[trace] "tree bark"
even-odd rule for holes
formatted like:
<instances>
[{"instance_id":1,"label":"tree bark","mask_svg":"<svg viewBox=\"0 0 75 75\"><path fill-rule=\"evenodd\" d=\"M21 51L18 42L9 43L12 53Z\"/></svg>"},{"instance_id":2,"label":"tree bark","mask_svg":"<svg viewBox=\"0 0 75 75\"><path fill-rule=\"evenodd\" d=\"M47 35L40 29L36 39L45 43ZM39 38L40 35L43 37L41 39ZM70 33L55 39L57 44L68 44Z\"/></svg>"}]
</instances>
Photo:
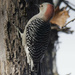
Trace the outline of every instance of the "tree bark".
<instances>
[{"instance_id":1,"label":"tree bark","mask_svg":"<svg viewBox=\"0 0 75 75\"><path fill-rule=\"evenodd\" d=\"M37 3L41 3L43 0L40 1L36 0L31 0L29 1L29 5L26 5L28 4L24 1L26 0L0 0L0 75L31 75L31 72L29 67L26 61L27 61L26 59L26 55L23 47L21 42L21 38L17 36L17 31L14 26L15 25L19 27L22 32L23 32L26 24L29 19L38 12L38 8L34 5ZM50 44L49 51L49 52L47 51L44 60L43 58L44 63L40 64L42 65L41 67L45 69L42 69L42 75L53 75L53 63L52 50L53 48L50 47L52 47L54 44L53 42L52 46L51 46L51 42ZM51 49L50 51L50 48L51 48ZM45 65L46 64L48 65Z\"/></svg>"}]
</instances>

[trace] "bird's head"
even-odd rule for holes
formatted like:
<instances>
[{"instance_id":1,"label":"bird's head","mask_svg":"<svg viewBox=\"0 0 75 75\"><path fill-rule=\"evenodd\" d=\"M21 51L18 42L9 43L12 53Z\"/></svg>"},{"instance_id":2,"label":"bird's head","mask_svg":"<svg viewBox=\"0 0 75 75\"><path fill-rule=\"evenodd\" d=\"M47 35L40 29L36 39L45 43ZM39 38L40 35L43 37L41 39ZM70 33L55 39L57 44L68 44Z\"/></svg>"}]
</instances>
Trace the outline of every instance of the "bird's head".
<instances>
[{"instance_id":1,"label":"bird's head","mask_svg":"<svg viewBox=\"0 0 75 75\"><path fill-rule=\"evenodd\" d=\"M54 6L52 4L48 3L41 3L43 4L39 5L39 10L40 12L38 13L42 15L40 15L45 21L49 21L53 16L54 14Z\"/></svg>"}]
</instances>

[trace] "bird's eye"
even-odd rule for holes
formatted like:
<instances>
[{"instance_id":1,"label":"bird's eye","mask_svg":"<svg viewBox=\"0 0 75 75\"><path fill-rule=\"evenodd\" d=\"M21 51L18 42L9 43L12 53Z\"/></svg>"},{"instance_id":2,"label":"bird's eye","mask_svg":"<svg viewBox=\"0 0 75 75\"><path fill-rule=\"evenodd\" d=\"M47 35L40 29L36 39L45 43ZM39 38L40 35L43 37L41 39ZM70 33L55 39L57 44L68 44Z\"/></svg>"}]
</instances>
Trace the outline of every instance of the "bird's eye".
<instances>
[{"instance_id":1,"label":"bird's eye","mask_svg":"<svg viewBox=\"0 0 75 75\"><path fill-rule=\"evenodd\" d=\"M40 5L40 7L43 7L43 5Z\"/></svg>"}]
</instances>

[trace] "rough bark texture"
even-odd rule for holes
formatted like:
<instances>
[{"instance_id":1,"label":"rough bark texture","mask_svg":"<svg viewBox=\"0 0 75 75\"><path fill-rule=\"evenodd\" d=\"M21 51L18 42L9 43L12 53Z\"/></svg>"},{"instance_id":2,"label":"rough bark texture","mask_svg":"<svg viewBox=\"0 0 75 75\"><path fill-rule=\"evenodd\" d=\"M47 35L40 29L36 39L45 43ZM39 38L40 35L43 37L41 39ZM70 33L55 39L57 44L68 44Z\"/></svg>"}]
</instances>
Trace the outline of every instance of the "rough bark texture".
<instances>
[{"instance_id":1,"label":"rough bark texture","mask_svg":"<svg viewBox=\"0 0 75 75\"><path fill-rule=\"evenodd\" d=\"M26 0L0 0L0 75L31 75L31 72L29 67L26 61L26 57L24 49L21 43L21 37L20 39L17 35L17 31L14 26L15 25L19 27L22 32L23 32L23 31L28 20L34 15L38 12L37 6L36 8L34 4L38 3L38 1L39 0L30 0L29 5L29 7L27 4L25 1ZM45 59L43 59L43 63L41 65L42 69L41 72L42 70L42 75L53 75L53 60L54 56L52 56L53 51L52 51L54 47L54 44L57 39L55 39L57 37L57 33L55 33L53 34L56 36L52 36L51 42L49 46L49 50L46 53ZM42 0L40 1L39 2L40 3L44 1ZM26 7L27 5L28 7ZM52 38L54 37L54 39Z\"/></svg>"}]
</instances>

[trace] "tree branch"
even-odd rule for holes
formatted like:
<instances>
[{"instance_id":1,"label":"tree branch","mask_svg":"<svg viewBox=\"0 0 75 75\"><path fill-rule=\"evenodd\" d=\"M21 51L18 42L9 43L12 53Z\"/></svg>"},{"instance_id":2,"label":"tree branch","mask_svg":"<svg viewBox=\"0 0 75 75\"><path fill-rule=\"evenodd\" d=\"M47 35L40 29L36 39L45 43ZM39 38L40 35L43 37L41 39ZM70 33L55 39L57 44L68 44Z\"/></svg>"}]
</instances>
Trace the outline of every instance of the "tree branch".
<instances>
[{"instance_id":1,"label":"tree branch","mask_svg":"<svg viewBox=\"0 0 75 75\"><path fill-rule=\"evenodd\" d=\"M75 18L73 19L64 25L63 27L66 27L69 23L74 21L75 19Z\"/></svg>"},{"instance_id":2,"label":"tree branch","mask_svg":"<svg viewBox=\"0 0 75 75\"><path fill-rule=\"evenodd\" d=\"M75 5L74 5L71 3L67 1L63 1L65 0L62 1L71 9L75 11L75 9L70 6L69 4L72 4L74 7Z\"/></svg>"}]
</instances>

